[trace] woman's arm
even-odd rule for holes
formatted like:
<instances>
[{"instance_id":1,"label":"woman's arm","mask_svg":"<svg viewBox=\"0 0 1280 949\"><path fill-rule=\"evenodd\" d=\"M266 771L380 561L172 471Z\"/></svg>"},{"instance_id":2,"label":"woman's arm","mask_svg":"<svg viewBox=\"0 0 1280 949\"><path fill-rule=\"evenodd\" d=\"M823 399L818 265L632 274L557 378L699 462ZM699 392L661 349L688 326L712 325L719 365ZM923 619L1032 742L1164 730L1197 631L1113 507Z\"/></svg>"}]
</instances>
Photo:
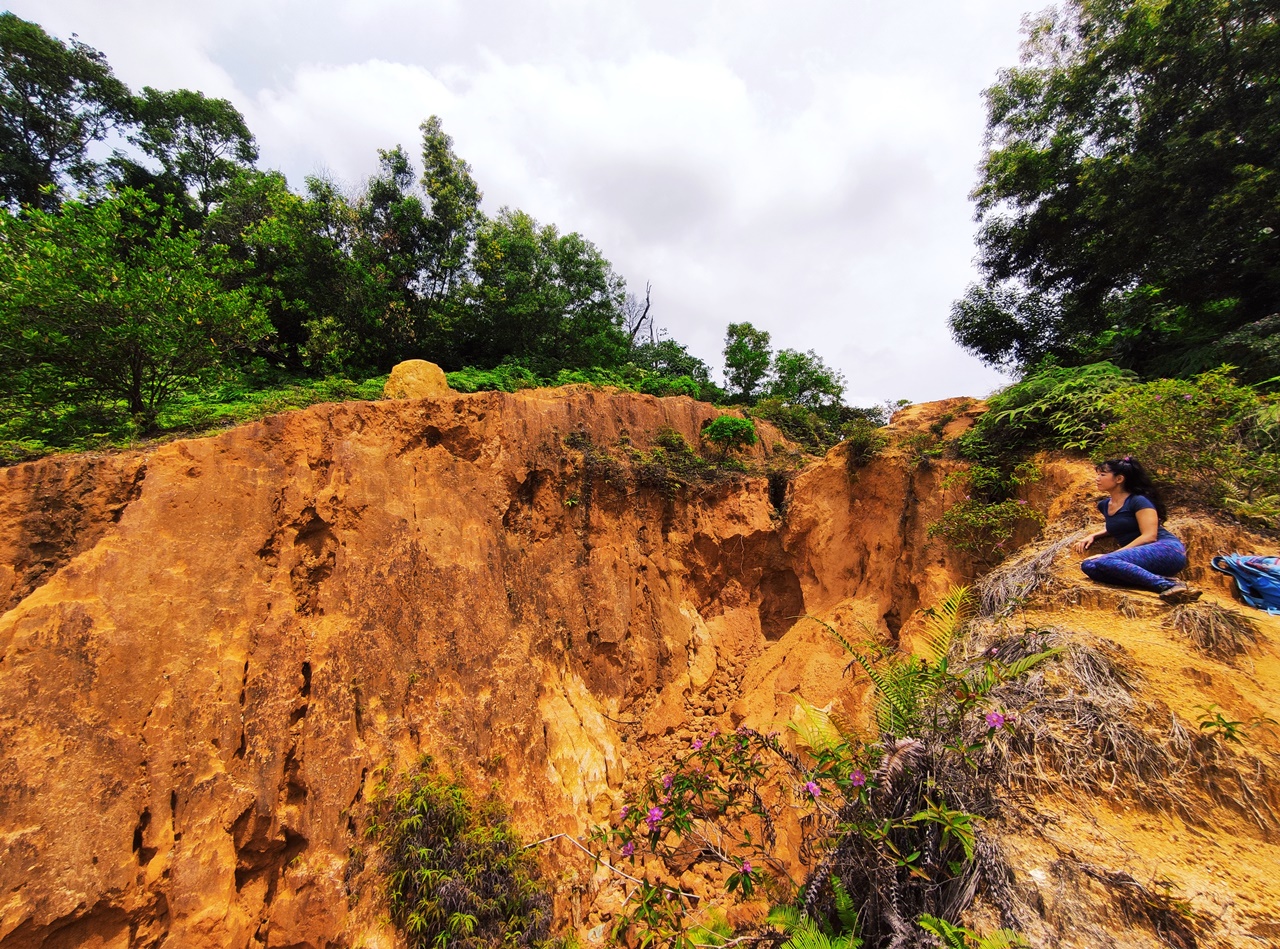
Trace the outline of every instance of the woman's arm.
<instances>
[{"instance_id":1,"label":"woman's arm","mask_svg":"<svg viewBox=\"0 0 1280 949\"><path fill-rule=\"evenodd\" d=\"M1120 549L1129 549L1153 543L1158 539L1159 520L1157 512L1153 507L1136 509L1135 514L1140 531L1140 536Z\"/></svg>"},{"instance_id":2,"label":"woman's arm","mask_svg":"<svg viewBox=\"0 0 1280 949\"><path fill-rule=\"evenodd\" d=\"M1095 541L1103 538L1109 536L1108 532L1105 528L1102 530L1089 535L1076 544L1076 548L1080 553L1084 553Z\"/></svg>"}]
</instances>

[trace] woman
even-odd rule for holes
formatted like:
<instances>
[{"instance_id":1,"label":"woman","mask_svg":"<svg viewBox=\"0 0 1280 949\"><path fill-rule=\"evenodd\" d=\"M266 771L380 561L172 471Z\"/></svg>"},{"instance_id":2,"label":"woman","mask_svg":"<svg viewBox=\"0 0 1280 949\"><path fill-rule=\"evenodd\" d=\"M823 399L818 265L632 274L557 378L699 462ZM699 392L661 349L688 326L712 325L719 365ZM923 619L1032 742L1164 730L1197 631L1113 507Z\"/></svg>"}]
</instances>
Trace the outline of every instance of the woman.
<instances>
[{"instance_id":1,"label":"woman","mask_svg":"<svg viewBox=\"0 0 1280 949\"><path fill-rule=\"evenodd\" d=\"M1082 554L1099 538L1112 537L1123 546L1114 552L1086 559L1080 564L1083 572L1093 580L1158 592L1167 603L1186 603L1199 598L1201 592L1172 577L1187 567L1186 550L1182 543L1161 525L1165 517L1165 507L1146 472L1136 460L1127 457L1108 460L1097 466L1097 488L1107 495L1100 499L1097 506L1105 521L1105 529L1090 535L1076 545Z\"/></svg>"}]
</instances>

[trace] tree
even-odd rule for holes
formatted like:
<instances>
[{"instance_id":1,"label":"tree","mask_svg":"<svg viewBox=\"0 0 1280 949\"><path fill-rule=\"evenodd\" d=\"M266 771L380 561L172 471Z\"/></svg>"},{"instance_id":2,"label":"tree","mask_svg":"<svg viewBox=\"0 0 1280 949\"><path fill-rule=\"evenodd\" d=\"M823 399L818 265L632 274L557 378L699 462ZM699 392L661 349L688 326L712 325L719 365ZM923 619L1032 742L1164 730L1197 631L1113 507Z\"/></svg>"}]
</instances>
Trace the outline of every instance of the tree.
<instances>
[{"instance_id":1,"label":"tree","mask_svg":"<svg viewBox=\"0 0 1280 949\"><path fill-rule=\"evenodd\" d=\"M454 153L452 139L443 132L440 118L431 115L420 127L423 134L422 154L424 167L422 183L430 204L430 217L427 228L428 259L423 282L423 291L428 309L435 308L458 289L466 273L469 252L477 226L483 219L479 206L482 194L472 176L470 166Z\"/></svg>"},{"instance_id":2,"label":"tree","mask_svg":"<svg viewBox=\"0 0 1280 949\"><path fill-rule=\"evenodd\" d=\"M845 383L843 375L838 371L827 367L819 356L812 350L805 352L789 349L777 351L773 359L773 381L769 389L770 396L780 398L786 403L805 407L815 411L839 406L843 398Z\"/></svg>"},{"instance_id":3,"label":"tree","mask_svg":"<svg viewBox=\"0 0 1280 949\"><path fill-rule=\"evenodd\" d=\"M209 98L199 92L183 89L165 92L147 86L133 104L133 113L137 126L128 139L147 155L160 163L163 173L181 182L184 187L192 189L203 213L207 214L212 204L219 199L228 183L241 171L251 168L258 158L256 145L243 116L228 100Z\"/></svg>"},{"instance_id":4,"label":"tree","mask_svg":"<svg viewBox=\"0 0 1280 949\"><path fill-rule=\"evenodd\" d=\"M752 398L768 375L771 361L770 336L768 332L756 329L750 322L728 324L724 350L725 374L729 389L748 401Z\"/></svg>"},{"instance_id":5,"label":"tree","mask_svg":"<svg viewBox=\"0 0 1280 949\"><path fill-rule=\"evenodd\" d=\"M100 166L87 156L90 143L103 140L111 129L127 119L129 89L115 77L103 54L73 37L68 45L49 35L38 25L8 12L0 13L0 202L49 209L56 207L68 183L83 187L94 184Z\"/></svg>"},{"instance_id":6,"label":"tree","mask_svg":"<svg viewBox=\"0 0 1280 949\"><path fill-rule=\"evenodd\" d=\"M686 346L667 335L667 330L661 330L654 341L639 344L632 349L629 360L637 366L665 377L688 376L703 386L710 384L710 368L704 361L689 353Z\"/></svg>"},{"instance_id":7,"label":"tree","mask_svg":"<svg viewBox=\"0 0 1280 949\"><path fill-rule=\"evenodd\" d=\"M1147 373L1191 373L1219 362L1218 339L1274 313L1280 293L1280 94L1280 4L1273 0L1071 0L1030 23L1021 66L1005 70L987 93L988 147L977 188L979 266L983 277L953 309L952 328L959 342L992 364L1027 368L1049 353L1073 364L1106 358Z\"/></svg>"},{"instance_id":8,"label":"tree","mask_svg":"<svg viewBox=\"0 0 1280 949\"><path fill-rule=\"evenodd\" d=\"M216 372L234 350L247 346L269 332L269 324L246 290L227 291L217 278L227 262L218 248L202 247L197 233L177 229L181 212L170 203L161 206L140 192L128 191L93 204L67 200L57 213L33 209L22 217L0 214L0 352L6 364L6 386L20 387L36 400L120 399L133 415L150 419L177 390Z\"/></svg>"},{"instance_id":9,"label":"tree","mask_svg":"<svg viewBox=\"0 0 1280 949\"><path fill-rule=\"evenodd\" d=\"M553 225L541 226L525 212L503 209L495 219L485 221L478 227L473 258L474 279L454 327L460 357L467 365L492 366L511 358L546 376L562 368L614 367L624 363L629 341L621 326L625 284L595 246L576 233L561 235Z\"/></svg>"}]
</instances>

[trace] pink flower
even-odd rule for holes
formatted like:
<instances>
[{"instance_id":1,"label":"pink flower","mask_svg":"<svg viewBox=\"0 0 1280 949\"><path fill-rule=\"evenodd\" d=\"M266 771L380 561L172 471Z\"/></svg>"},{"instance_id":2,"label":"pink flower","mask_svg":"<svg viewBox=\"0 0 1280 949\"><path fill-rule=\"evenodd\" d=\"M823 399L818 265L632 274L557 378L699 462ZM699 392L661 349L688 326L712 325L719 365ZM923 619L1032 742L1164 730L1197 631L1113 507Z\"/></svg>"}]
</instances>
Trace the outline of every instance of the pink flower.
<instances>
[{"instance_id":1,"label":"pink flower","mask_svg":"<svg viewBox=\"0 0 1280 949\"><path fill-rule=\"evenodd\" d=\"M752 871L752 866L749 860L743 860L742 867L742 874L750 874Z\"/></svg>"},{"instance_id":2,"label":"pink flower","mask_svg":"<svg viewBox=\"0 0 1280 949\"><path fill-rule=\"evenodd\" d=\"M855 769L850 775L850 781L853 786L857 787L861 787L865 786L867 779L865 773L860 769Z\"/></svg>"},{"instance_id":3,"label":"pink flower","mask_svg":"<svg viewBox=\"0 0 1280 949\"><path fill-rule=\"evenodd\" d=\"M634 854L635 848L634 842L628 841L621 849L621 855L625 857L630 857Z\"/></svg>"},{"instance_id":4,"label":"pink flower","mask_svg":"<svg viewBox=\"0 0 1280 949\"><path fill-rule=\"evenodd\" d=\"M995 729L1002 728L1006 722L1006 718L1000 711L992 711L986 714L985 719L987 724L990 729Z\"/></svg>"},{"instance_id":5,"label":"pink flower","mask_svg":"<svg viewBox=\"0 0 1280 949\"><path fill-rule=\"evenodd\" d=\"M630 806L625 804L622 808L619 815L620 819L625 819L630 811Z\"/></svg>"},{"instance_id":6,"label":"pink flower","mask_svg":"<svg viewBox=\"0 0 1280 949\"><path fill-rule=\"evenodd\" d=\"M821 789L814 781L808 781L804 786L806 791L815 799L821 795Z\"/></svg>"},{"instance_id":7,"label":"pink flower","mask_svg":"<svg viewBox=\"0 0 1280 949\"><path fill-rule=\"evenodd\" d=\"M704 742L700 739L694 739L692 742L692 748L695 750L701 750L704 746Z\"/></svg>"},{"instance_id":8,"label":"pink flower","mask_svg":"<svg viewBox=\"0 0 1280 949\"><path fill-rule=\"evenodd\" d=\"M670 791L673 783L673 777L669 774L665 774L661 780L662 785L664 789Z\"/></svg>"},{"instance_id":9,"label":"pink flower","mask_svg":"<svg viewBox=\"0 0 1280 949\"><path fill-rule=\"evenodd\" d=\"M1016 501L1019 506L1024 506L1028 503L1024 500L1020 499Z\"/></svg>"},{"instance_id":10,"label":"pink flower","mask_svg":"<svg viewBox=\"0 0 1280 949\"><path fill-rule=\"evenodd\" d=\"M650 809L645 819L651 833L662 819L665 813L662 808L655 806Z\"/></svg>"}]
</instances>

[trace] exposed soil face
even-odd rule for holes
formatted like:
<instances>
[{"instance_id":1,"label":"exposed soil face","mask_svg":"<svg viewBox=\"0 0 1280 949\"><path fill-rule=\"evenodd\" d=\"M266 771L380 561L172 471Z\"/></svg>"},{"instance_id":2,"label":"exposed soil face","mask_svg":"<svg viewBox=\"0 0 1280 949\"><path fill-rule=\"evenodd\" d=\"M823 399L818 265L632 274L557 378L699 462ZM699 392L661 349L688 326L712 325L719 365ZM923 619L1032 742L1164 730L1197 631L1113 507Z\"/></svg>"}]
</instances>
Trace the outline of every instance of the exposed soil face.
<instances>
[{"instance_id":1,"label":"exposed soil face","mask_svg":"<svg viewBox=\"0 0 1280 949\"><path fill-rule=\"evenodd\" d=\"M498 781L526 838L581 832L616 809L625 785L709 727L780 727L799 696L865 721L867 684L809 615L910 645L916 607L934 602L970 568L925 537L947 500L940 484L949 466L896 447L851 475L840 448L790 480L732 474L678 488L626 458L671 427L693 445L716 409L687 399L558 390L320 406L141 453L56 458L0 470L0 648L1 946L394 946L360 821L378 775L432 753L479 789ZM1076 582L1065 557L1042 596L1084 636L1136 637L1129 648L1152 698L1193 723L1195 702L1213 701L1239 715L1279 713L1276 621L1264 618L1248 652L1217 666L1156 629L1161 617L1117 620L1117 595ZM559 919L592 941L618 894L570 850L548 850ZM1234 869L1235 926L1270 926L1264 906L1276 894L1271 833L1229 807L1220 824L1233 845L1261 855L1257 871ZM1089 851L1096 865L1151 882L1140 836L1164 818L1135 798L1143 817L1081 817L1121 849ZM1088 515L1088 466L1047 460L1045 479L1027 494L1060 531ZM1259 543L1230 525L1183 525L1195 556ZM925 429L947 413L963 427L972 402L913 407L896 421L900 436ZM790 455L790 447L768 428L749 459L760 471ZM1133 945L1157 945L1149 930L1136 925ZM1027 836L1028 873L1044 838ZM1261 755L1276 744L1261 732L1249 745ZM1061 927L1051 944L1086 945ZM1223 586L1209 595L1236 609Z\"/></svg>"}]
</instances>

